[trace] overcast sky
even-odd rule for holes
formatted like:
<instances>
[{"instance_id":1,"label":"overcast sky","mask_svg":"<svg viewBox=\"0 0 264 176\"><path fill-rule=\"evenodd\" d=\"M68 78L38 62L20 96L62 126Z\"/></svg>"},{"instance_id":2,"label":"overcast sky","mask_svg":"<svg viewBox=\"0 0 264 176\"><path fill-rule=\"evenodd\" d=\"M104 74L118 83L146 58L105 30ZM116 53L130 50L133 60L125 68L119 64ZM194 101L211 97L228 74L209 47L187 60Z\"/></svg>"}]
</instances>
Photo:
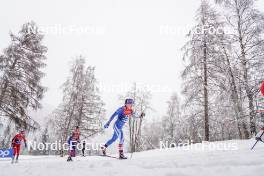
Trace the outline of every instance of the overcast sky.
<instances>
[{"instance_id":1,"label":"overcast sky","mask_svg":"<svg viewBox=\"0 0 264 176\"><path fill-rule=\"evenodd\" d=\"M62 96L60 87L67 77L69 70L69 64L74 56L82 55L87 58L87 64L96 67L96 76L101 85L108 89L121 86L126 87L130 85L134 82L154 87L152 94L152 105L156 112L150 114L153 118L163 115L166 111L166 102L174 91L180 94L181 88L181 83L180 74L183 68L182 55L181 48L185 42L185 34L184 29L188 29L194 25L194 16L199 4L199 0L113 0L44 0L40 1L32 0L9 0L1 3L0 10L0 19L1 23L0 34L0 49L6 48L10 41L9 32L17 32L23 23L33 20L46 32L44 43L48 48L47 59L47 66L44 70L47 74L42 83L48 87L48 92L45 94L44 103L49 104L55 107L61 102ZM117 90L115 91L104 90L101 93L106 106L108 116L121 104L118 100L118 95L123 93ZM165 90L158 91L158 88Z\"/></svg>"}]
</instances>

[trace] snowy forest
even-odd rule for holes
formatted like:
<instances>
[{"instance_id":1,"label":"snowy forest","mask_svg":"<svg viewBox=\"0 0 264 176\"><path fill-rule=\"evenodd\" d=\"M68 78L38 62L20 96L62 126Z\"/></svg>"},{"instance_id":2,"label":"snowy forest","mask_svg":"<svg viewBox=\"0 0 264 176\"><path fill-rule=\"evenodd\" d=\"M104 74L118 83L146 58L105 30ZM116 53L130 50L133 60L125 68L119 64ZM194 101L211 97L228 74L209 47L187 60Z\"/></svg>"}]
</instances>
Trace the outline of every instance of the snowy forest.
<instances>
[{"instance_id":1,"label":"snowy forest","mask_svg":"<svg viewBox=\"0 0 264 176\"><path fill-rule=\"evenodd\" d=\"M129 118L126 134L129 152L137 152L159 148L161 140L179 145L183 142L198 143L205 141L222 141L236 139L249 139L255 136L264 123L264 98L261 94L260 89L261 84L264 80L264 12L259 10L255 6L255 0L218 0L212 1L202 0L194 18L196 22L186 35L186 43L182 43L182 57L174 60L182 60L184 68L181 72L182 89L180 92L174 91L168 100L164 99L159 101L167 102L166 114L154 119L150 117L155 111L152 106L152 91L137 86L137 82L131 82L131 90L119 96L121 106L126 98L131 98L135 101L134 110L136 114L146 113L146 117L138 119ZM38 30L38 21L30 21L22 25L18 33L10 33L10 43L6 44L6 48L1 48L0 59L0 148L10 148L12 138L18 131L25 130L30 139L43 143L54 141L66 142L68 137L76 126L80 127L82 139L90 140L95 135L104 134L103 127L107 120L105 103L100 91L96 73L97 66L89 63L89 59L81 54L68 57L72 59L68 69L67 77L60 89L63 96L60 102L51 113L45 116L44 124L37 121L32 112L40 110L42 106L42 100L49 88L44 85L42 81L46 74L43 70L47 65L49 46L45 46L43 42L45 34ZM33 155L42 155L48 153L41 151L33 151ZM50 154L63 154L58 151Z\"/></svg>"}]
</instances>

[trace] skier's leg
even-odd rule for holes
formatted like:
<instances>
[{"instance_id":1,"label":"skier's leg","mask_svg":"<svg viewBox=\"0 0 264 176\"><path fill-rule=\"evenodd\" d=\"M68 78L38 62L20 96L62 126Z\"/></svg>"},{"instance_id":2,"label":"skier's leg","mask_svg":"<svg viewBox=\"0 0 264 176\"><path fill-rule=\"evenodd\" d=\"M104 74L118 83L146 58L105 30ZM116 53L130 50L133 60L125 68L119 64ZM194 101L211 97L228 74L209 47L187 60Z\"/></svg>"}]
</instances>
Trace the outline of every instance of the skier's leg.
<instances>
[{"instance_id":1,"label":"skier's leg","mask_svg":"<svg viewBox=\"0 0 264 176\"><path fill-rule=\"evenodd\" d=\"M15 157L16 153L16 146L14 144L13 149L13 157Z\"/></svg>"},{"instance_id":2,"label":"skier's leg","mask_svg":"<svg viewBox=\"0 0 264 176\"><path fill-rule=\"evenodd\" d=\"M106 155L106 148L112 144L112 143L116 141L119 135L119 133L115 124L114 126L113 130L114 128L114 133L111 139L108 141L107 142L104 146L101 147L103 155Z\"/></svg>"},{"instance_id":3,"label":"skier's leg","mask_svg":"<svg viewBox=\"0 0 264 176\"><path fill-rule=\"evenodd\" d=\"M15 156L17 155L17 149L16 144L13 144L13 152L12 163L14 163Z\"/></svg>"},{"instance_id":4,"label":"skier's leg","mask_svg":"<svg viewBox=\"0 0 264 176\"><path fill-rule=\"evenodd\" d=\"M120 143L119 144L123 145L124 143L124 136L123 131L124 130L120 129Z\"/></svg>"},{"instance_id":5,"label":"skier's leg","mask_svg":"<svg viewBox=\"0 0 264 176\"><path fill-rule=\"evenodd\" d=\"M72 157L76 157L76 146L75 145L77 144L74 144L73 148L73 152Z\"/></svg>"},{"instance_id":6,"label":"skier's leg","mask_svg":"<svg viewBox=\"0 0 264 176\"><path fill-rule=\"evenodd\" d=\"M71 140L70 143L68 151L68 156L67 161L72 161L72 155L73 147L73 143Z\"/></svg>"},{"instance_id":7,"label":"skier's leg","mask_svg":"<svg viewBox=\"0 0 264 176\"><path fill-rule=\"evenodd\" d=\"M120 159L127 159L124 155L123 149L124 139L124 135L122 129L120 129L120 136L119 151L119 155Z\"/></svg>"},{"instance_id":8,"label":"skier's leg","mask_svg":"<svg viewBox=\"0 0 264 176\"><path fill-rule=\"evenodd\" d=\"M16 158L16 162L18 162L19 154L18 154Z\"/></svg>"},{"instance_id":9,"label":"skier's leg","mask_svg":"<svg viewBox=\"0 0 264 176\"><path fill-rule=\"evenodd\" d=\"M17 150L17 153L16 162L18 162L18 160L20 152L20 145L18 145L16 146Z\"/></svg>"},{"instance_id":10,"label":"skier's leg","mask_svg":"<svg viewBox=\"0 0 264 176\"><path fill-rule=\"evenodd\" d=\"M112 143L116 141L119 135L118 129L117 128L115 124L114 126L114 133L112 137L105 145L107 147L111 145Z\"/></svg>"},{"instance_id":11,"label":"skier's leg","mask_svg":"<svg viewBox=\"0 0 264 176\"><path fill-rule=\"evenodd\" d=\"M69 149L68 154L67 162L68 161L72 161L72 156L71 158L72 154L72 149Z\"/></svg>"},{"instance_id":12,"label":"skier's leg","mask_svg":"<svg viewBox=\"0 0 264 176\"><path fill-rule=\"evenodd\" d=\"M75 157L76 155L76 147L77 143L76 142L72 142L71 149L71 157Z\"/></svg>"},{"instance_id":13,"label":"skier's leg","mask_svg":"<svg viewBox=\"0 0 264 176\"><path fill-rule=\"evenodd\" d=\"M85 148L83 148L82 151L82 156L85 156Z\"/></svg>"},{"instance_id":14,"label":"skier's leg","mask_svg":"<svg viewBox=\"0 0 264 176\"><path fill-rule=\"evenodd\" d=\"M18 145L16 144L15 143L13 149L14 155L13 153L14 157L18 154Z\"/></svg>"}]
</instances>

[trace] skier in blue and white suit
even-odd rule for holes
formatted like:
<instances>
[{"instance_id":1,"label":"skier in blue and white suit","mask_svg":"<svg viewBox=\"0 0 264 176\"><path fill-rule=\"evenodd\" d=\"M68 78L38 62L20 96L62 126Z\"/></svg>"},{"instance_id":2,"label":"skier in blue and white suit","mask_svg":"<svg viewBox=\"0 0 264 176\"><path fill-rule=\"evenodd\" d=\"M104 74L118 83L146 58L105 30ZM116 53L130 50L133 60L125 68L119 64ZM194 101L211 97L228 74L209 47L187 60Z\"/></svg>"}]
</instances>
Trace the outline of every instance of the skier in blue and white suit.
<instances>
[{"instance_id":1,"label":"skier in blue and white suit","mask_svg":"<svg viewBox=\"0 0 264 176\"><path fill-rule=\"evenodd\" d=\"M104 126L104 128L108 128L110 124L116 116L118 117L113 127L114 131L114 133L111 139L108 141L106 143L102 148L103 155L106 155L106 148L109 146L119 138L120 142L119 143L119 155L120 159L126 159L126 157L124 155L123 150L124 136L122 128L124 128L123 127L130 117L138 118L141 118L145 116L145 114L143 113L138 117L134 114L132 107L132 106L134 103L133 99L126 99L125 102L125 106L123 106L117 109L117 111L113 114L109 120Z\"/></svg>"}]
</instances>

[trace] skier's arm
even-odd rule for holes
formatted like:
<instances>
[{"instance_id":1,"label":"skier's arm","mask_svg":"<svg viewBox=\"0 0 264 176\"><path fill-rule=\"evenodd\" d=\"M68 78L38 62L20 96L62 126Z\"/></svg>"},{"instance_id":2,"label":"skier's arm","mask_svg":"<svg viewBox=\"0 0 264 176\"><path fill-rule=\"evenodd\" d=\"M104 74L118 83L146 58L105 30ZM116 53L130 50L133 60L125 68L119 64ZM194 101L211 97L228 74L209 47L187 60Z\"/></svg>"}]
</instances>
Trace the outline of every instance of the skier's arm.
<instances>
[{"instance_id":1,"label":"skier's arm","mask_svg":"<svg viewBox=\"0 0 264 176\"><path fill-rule=\"evenodd\" d=\"M27 147L27 141L24 135L22 138L24 142L26 149Z\"/></svg>"},{"instance_id":2,"label":"skier's arm","mask_svg":"<svg viewBox=\"0 0 264 176\"><path fill-rule=\"evenodd\" d=\"M71 138L69 137L67 141L67 144L70 145Z\"/></svg>"},{"instance_id":3,"label":"skier's arm","mask_svg":"<svg viewBox=\"0 0 264 176\"><path fill-rule=\"evenodd\" d=\"M143 118L145 115L145 113L143 112L139 115L134 112L132 114L133 119L134 118Z\"/></svg>"},{"instance_id":4,"label":"skier's arm","mask_svg":"<svg viewBox=\"0 0 264 176\"><path fill-rule=\"evenodd\" d=\"M109 120L106 124L105 126L109 126L112 121L115 117L116 116L120 114L121 112L122 114L122 108L119 108L119 109L115 111L115 113L111 116Z\"/></svg>"},{"instance_id":5,"label":"skier's arm","mask_svg":"<svg viewBox=\"0 0 264 176\"><path fill-rule=\"evenodd\" d=\"M18 135L14 136L11 142L12 148L15 143L15 140L17 136Z\"/></svg>"},{"instance_id":6,"label":"skier's arm","mask_svg":"<svg viewBox=\"0 0 264 176\"><path fill-rule=\"evenodd\" d=\"M16 135L14 138L13 136L11 143L13 144L15 141Z\"/></svg>"},{"instance_id":7,"label":"skier's arm","mask_svg":"<svg viewBox=\"0 0 264 176\"><path fill-rule=\"evenodd\" d=\"M78 137L77 142L80 143L80 137L81 133L79 133Z\"/></svg>"},{"instance_id":8,"label":"skier's arm","mask_svg":"<svg viewBox=\"0 0 264 176\"><path fill-rule=\"evenodd\" d=\"M26 139L24 135L22 138L25 143L28 141Z\"/></svg>"}]
</instances>

